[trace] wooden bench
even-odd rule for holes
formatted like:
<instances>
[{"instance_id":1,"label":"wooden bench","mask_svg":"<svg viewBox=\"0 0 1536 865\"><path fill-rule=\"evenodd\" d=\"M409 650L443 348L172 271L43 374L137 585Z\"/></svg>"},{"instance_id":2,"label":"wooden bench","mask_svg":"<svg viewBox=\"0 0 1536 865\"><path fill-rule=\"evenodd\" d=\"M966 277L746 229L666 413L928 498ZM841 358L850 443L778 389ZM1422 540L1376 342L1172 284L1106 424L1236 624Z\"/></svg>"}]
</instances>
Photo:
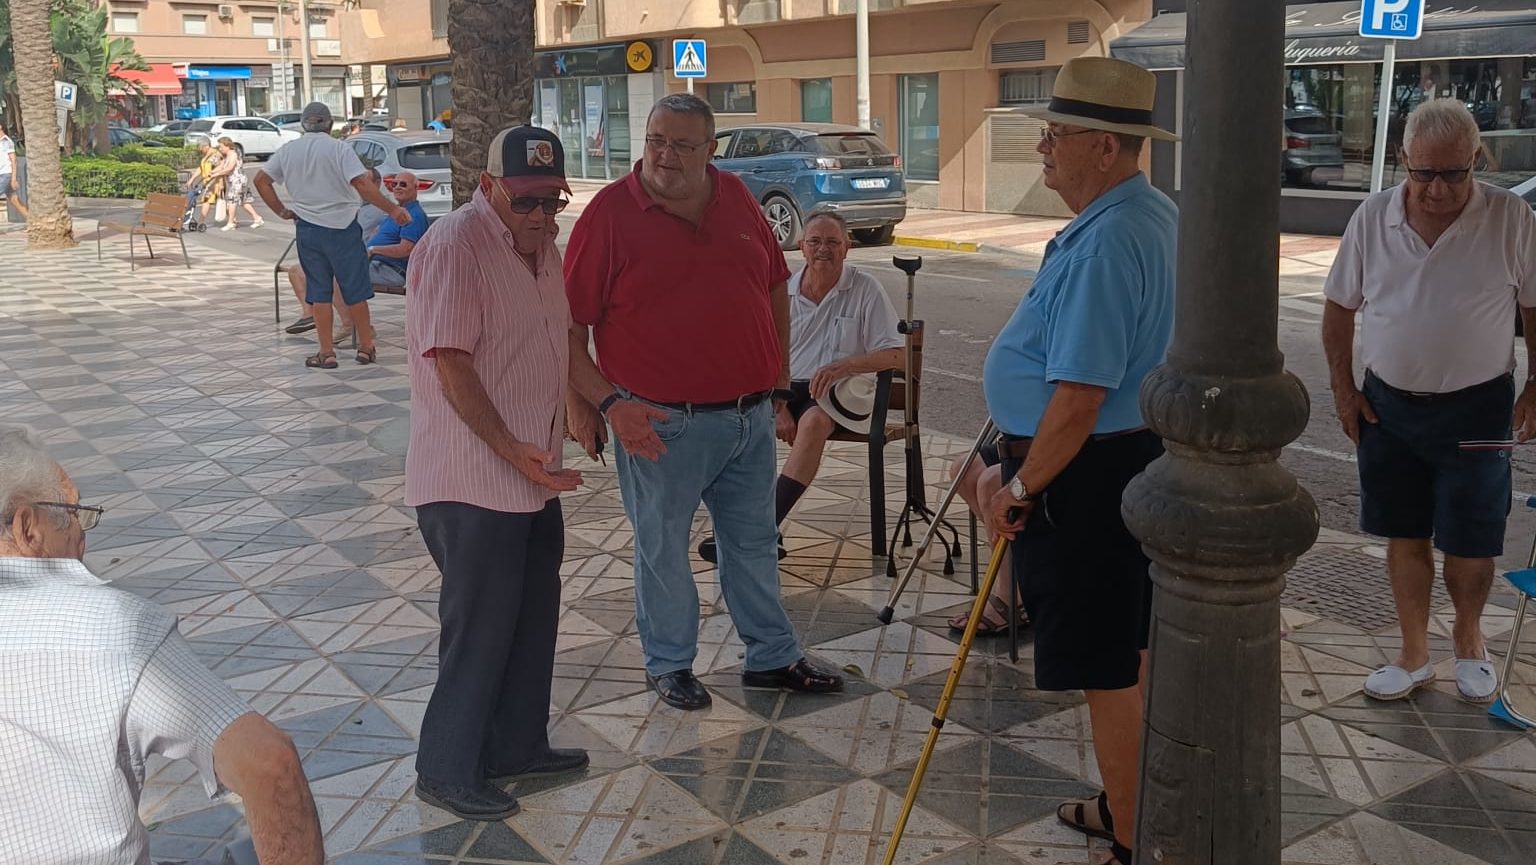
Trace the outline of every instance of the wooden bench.
<instances>
[{"instance_id":1,"label":"wooden bench","mask_svg":"<svg viewBox=\"0 0 1536 865\"><path fill-rule=\"evenodd\" d=\"M185 265L190 270L190 259L185 248L183 219L186 211L186 199L183 195L164 193L151 193L145 203L143 212L137 224L106 222L99 223L97 234L98 261L102 259L102 235L109 229L125 232L129 235L131 270L136 269L136 249L133 237L144 236L149 258L156 258L150 242L150 237L175 238L180 243Z\"/></svg>"}]
</instances>

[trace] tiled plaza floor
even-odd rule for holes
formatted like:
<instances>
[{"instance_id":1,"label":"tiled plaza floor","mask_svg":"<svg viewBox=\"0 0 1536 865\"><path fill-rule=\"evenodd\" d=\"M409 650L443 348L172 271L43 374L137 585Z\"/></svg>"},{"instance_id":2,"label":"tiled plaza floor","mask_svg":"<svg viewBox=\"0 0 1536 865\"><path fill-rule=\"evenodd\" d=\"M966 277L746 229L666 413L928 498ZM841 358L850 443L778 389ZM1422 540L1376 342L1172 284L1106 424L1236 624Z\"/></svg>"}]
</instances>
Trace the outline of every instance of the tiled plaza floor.
<instances>
[{"instance_id":1,"label":"tiled plaza floor","mask_svg":"<svg viewBox=\"0 0 1536 865\"><path fill-rule=\"evenodd\" d=\"M630 540L612 472L577 457L588 485L565 498L568 549L552 720L556 744L590 748L594 765L585 775L518 789L524 811L503 824L465 824L417 801L412 793L414 741L435 673L437 574L401 501L405 420L409 409L398 298L377 301L381 365L306 372L300 361L309 344L271 326L270 265L237 258L151 265L130 276L125 259L98 264L89 248L47 255L27 254L17 233L0 236L0 416L36 425L77 480L86 501L107 507L86 559L99 574L175 610L198 653L242 694L294 736L310 775L333 860L348 865L475 862L820 865L878 863L956 645L943 620L967 604L969 560L952 579L927 566L902 598L896 623L881 628L874 617L892 585L869 557L861 449L838 447L786 530L783 596L815 659L852 672L846 693L808 698L741 687L741 649L707 566L695 563L705 605L697 669L716 697L711 711L685 714L658 704L644 685L631 603ZM1453 698L1448 641L1433 644L1441 683L1409 703L1372 706L1358 691L1363 676L1393 650L1393 630L1324 591L1330 573L1379 568L1380 550L1357 538L1328 533L1298 571L1284 621L1282 732L1285 861L1321 865L1526 865L1536 859L1536 743ZM1054 820L1055 803L1097 789L1081 695L1035 691L1028 656L1014 667L998 639L978 642L897 861L911 865L1094 863L1101 854ZM157 858L199 856L246 831L237 804L207 802L185 763L155 763L142 799ZM1523 643L1522 700L1536 708L1536 627ZM927 441L929 477L968 443L936 436ZM1506 645L1510 614L1495 608L1487 623L1494 648ZM1443 609L1434 626L1443 638L1450 618Z\"/></svg>"}]
</instances>

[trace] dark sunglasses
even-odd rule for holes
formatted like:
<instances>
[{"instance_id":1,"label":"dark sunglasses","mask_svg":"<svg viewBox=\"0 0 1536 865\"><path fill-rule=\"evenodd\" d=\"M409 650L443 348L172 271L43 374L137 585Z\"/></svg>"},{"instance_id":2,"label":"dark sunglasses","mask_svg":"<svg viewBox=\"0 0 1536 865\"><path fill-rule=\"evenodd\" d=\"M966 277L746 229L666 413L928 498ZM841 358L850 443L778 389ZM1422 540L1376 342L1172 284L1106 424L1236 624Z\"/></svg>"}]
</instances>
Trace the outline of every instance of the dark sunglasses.
<instances>
[{"instance_id":1,"label":"dark sunglasses","mask_svg":"<svg viewBox=\"0 0 1536 865\"><path fill-rule=\"evenodd\" d=\"M388 184L390 188L401 189L407 189L415 186L414 182L404 181L396 181Z\"/></svg>"},{"instance_id":2,"label":"dark sunglasses","mask_svg":"<svg viewBox=\"0 0 1536 865\"><path fill-rule=\"evenodd\" d=\"M563 211L569 202L562 198L545 198L529 196L510 197L508 201L510 209L516 214L527 214L536 209L541 209L547 215L555 215Z\"/></svg>"},{"instance_id":3,"label":"dark sunglasses","mask_svg":"<svg viewBox=\"0 0 1536 865\"><path fill-rule=\"evenodd\" d=\"M1447 184L1455 185L1465 182L1472 171L1470 166L1465 168L1444 170L1416 169L1408 168L1407 172L1414 181L1427 184L1432 182L1437 178L1443 179Z\"/></svg>"},{"instance_id":4,"label":"dark sunglasses","mask_svg":"<svg viewBox=\"0 0 1536 865\"><path fill-rule=\"evenodd\" d=\"M38 501L31 503L35 506L51 507L63 509L75 515L79 522L82 531L89 531L98 525L104 509L99 507L59 502Z\"/></svg>"}]
</instances>

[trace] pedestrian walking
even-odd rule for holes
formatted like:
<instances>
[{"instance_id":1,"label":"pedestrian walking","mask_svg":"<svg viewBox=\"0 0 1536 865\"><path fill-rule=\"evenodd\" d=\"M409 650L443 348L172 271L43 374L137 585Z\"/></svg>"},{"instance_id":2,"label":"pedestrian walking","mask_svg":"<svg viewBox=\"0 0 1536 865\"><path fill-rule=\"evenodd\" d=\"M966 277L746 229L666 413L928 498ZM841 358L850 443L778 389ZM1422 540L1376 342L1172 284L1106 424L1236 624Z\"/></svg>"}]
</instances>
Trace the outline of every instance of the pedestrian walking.
<instances>
[{"instance_id":1,"label":"pedestrian walking","mask_svg":"<svg viewBox=\"0 0 1536 865\"><path fill-rule=\"evenodd\" d=\"M254 198L249 180L243 170L243 156L230 137L220 137L218 150L221 155L220 172L223 179L227 214L227 221L221 230L233 230L238 228L238 209L243 207L252 219L252 228L258 228L265 223L253 205Z\"/></svg>"},{"instance_id":2,"label":"pedestrian walking","mask_svg":"<svg viewBox=\"0 0 1536 865\"><path fill-rule=\"evenodd\" d=\"M20 195L19 178L15 143L8 135L4 126L0 123L0 197L19 212L24 219L29 218L28 210Z\"/></svg>"},{"instance_id":3,"label":"pedestrian walking","mask_svg":"<svg viewBox=\"0 0 1536 865\"><path fill-rule=\"evenodd\" d=\"M1395 659L1366 677L1364 693L1381 701L1405 698L1436 677L1428 641L1435 548L1444 553L1443 578L1455 609L1453 640L1455 684L1463 700L1490 703L1500 688L1479 624L1504 542L1512 485L1508 450L1462 450L1458 442L1536 436L1536 375L1528 375L1517 395L1514 320L1522 315L1528 356L1536 356L1536 219L1518 195L1472 177L1481 142L1477 122L1460 100L1438 99L1422 103L1407 117L1400 162L1408 171L1404 183L1368 197L1351 218L1326 282L1322 334L1337 412L1344 432L1357 446L1362 532L1387 538L1387 569L1403 644ZM1353 347L1358 316L1363 380L1356 378Z\"/></svg>"},{"instance_id":4,"label":"pedestrian walking","mask_svg":"<svg viewBox=\"0 0 1536 865\"><path fill-rule=\"evenodd\" d=\"M561 260L549 228L569 192L560 140L547 131L524 125L497 134L472 201L440 220L410 252L406 316L412 410L406 466L406 504L415 508L424 541L443 576L438 603L441 628L438 677L422 723L417 765L419 798L467 820L500 820L518 811L517 801L491 782L582 770L589 762L585 751L550 748L547 729L558 621L564 531L559 492L577 489L581 475L561 466L570 315L563 287Z\"/></svg>"}]
</instances>

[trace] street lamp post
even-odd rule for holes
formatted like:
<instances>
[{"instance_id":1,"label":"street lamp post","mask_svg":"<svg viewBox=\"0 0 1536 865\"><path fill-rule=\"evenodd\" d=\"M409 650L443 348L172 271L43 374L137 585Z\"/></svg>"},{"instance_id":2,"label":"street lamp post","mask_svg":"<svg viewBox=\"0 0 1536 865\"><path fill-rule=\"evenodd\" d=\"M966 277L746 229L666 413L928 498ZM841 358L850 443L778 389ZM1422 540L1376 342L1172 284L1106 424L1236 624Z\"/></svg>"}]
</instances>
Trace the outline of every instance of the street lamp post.
<instances>
[{"instance_id":1,"label":"street lamp post","mask_svg":"<svg viewBox=\"0 0 1536 865\"><path fill-rule=\"evenodd\" d=\"M311 41L309 27L308 0L298 0L298 5L300 16L300 38L302 57L302 91L304 102L306 106L314 101L312 78L311 51Z\"/></svg>"},{"instance_id":2,"label":"street lamp post","mask_svg":"<svg viewBox=\"0 0 1536 865\"><path fill-rule=\"evenodd\" d=\"M1164 438L1168 452L1129 486L1122 505L1127 524L1151 556L1156 590L1136 845L1138 865L1276 865L1280 856L1279 601L1286 572L1317 537L1317 511L1311 497L1277 461L1281 449L1305 429L1309 408L1307 390L1285 367L1278 345L1278 114L1271 107L1282 103L1283 4L1232 0L1203 0L1190 6L1175 334L1167 359L1143 384L1140 401L1150 426Z\"/></svg>"}]
</instances>

